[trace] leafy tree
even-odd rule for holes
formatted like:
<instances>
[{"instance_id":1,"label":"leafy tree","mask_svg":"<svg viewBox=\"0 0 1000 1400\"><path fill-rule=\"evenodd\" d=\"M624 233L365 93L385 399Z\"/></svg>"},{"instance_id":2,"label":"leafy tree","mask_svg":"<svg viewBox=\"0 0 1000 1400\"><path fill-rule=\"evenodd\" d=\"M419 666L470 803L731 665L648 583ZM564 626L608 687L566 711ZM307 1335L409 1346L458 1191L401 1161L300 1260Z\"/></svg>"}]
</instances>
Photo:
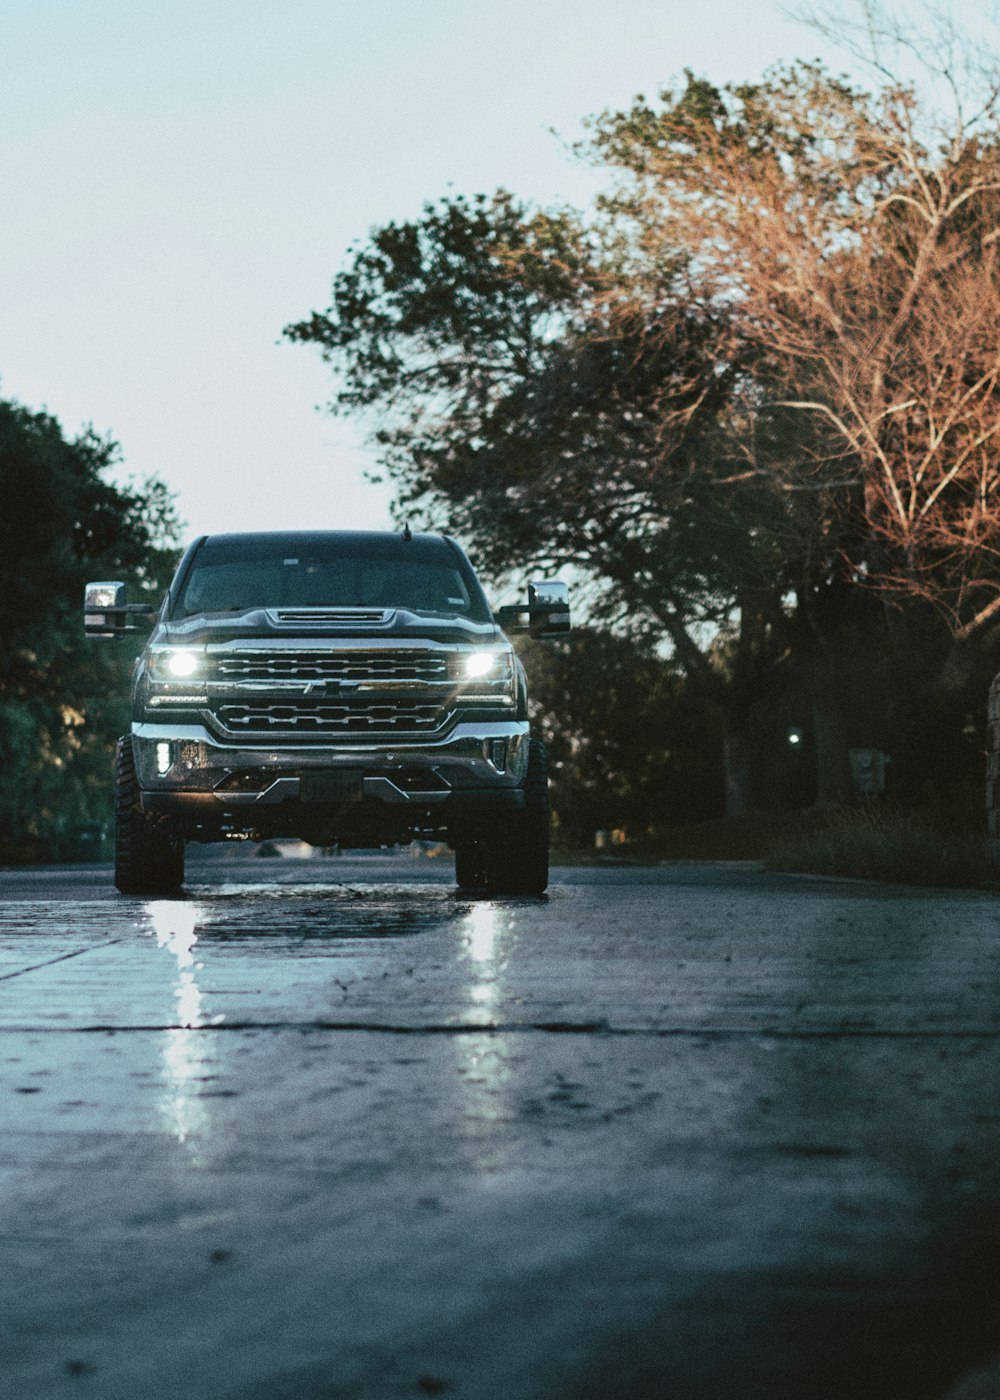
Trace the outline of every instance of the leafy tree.
<instances>
[{"instance_id":1,"label":"leafy tree","mask_svg":"<svg viewBox=\"0 0 1000 1400\"><path fill-rule=\"evenodd\" d=\"M378 230L334 282L331 307L287 329L293 339L318 344L340 376L333 409L377 416L376 442L405 514L417 510L473 540L481 561L497 576L516 558L540 567L569 565L597 583L596 614L670 641L676 658L724 720L729 806L736 811L749 800L746 730L769 696L794 688L809 698L821 801L848 796L847 725L837 672L866 645L893 649L900 694L936 682L959 694L1000 627L1000 512L992 443L1000 433L1000 287L995 248L1000 207L1000 147L995 86L970 116L957 104L949 126L933 131L915 91L883 71L873 95L806 63L721 89L689 75L682 88L593 119L587 152L609 170L614 184L593 217L528 209L508 194L428 205L419 220Z\"/></svg>"},{"instance_id":2,"label":"leafy tree","mask_svg":"<svg viewBox=\"0 0 1000 1400\"><path fill-rule=\"evenodd\" d=\"M117 461L117 446L88 432L69 442L52 416L0 400L0 493L6 505L0 517L0 586L5 600L0 622L0 848L3 859L87 850L80 836L93 835L110 821L111 753L115 737L127 726L128 671L132 657L113 647L97 647L82 636L83 584L94 577L123 577L137 586L136 598L158 599L175 559L176 522L168 493L161 482L121 487L108 480L107 471Z\"/></svg>"},{"instance_id":3,"label":"leafy tree","mask_svg":"<svg viewBox=\"0 0 1000 1400\"><path fill-rule=\"evenodd\" d=\"M594 614L668 641L707 705L729 719L730 788L735 806L743 802L738 734L763 677L787 648L784 594L789 586L790 552L808 572L803 537L817 558L815 530L801 527L816 501L794 501L746 461L749 436L758 461L784 450L799 426L788 413L750 418L741 397L750 366L739 359L725 313L705 314L686 295L681 260L660 255L642 306L628 267L634 253L609 230L587 229L575 215L535 213L502 192L493 199L455 200L428 207L418 222L379 230L334 282L331 308L287 329L293 339L316 343L341 373L335 411L377 413L380 458L400 490L400 515L416 511L474 541L479 562L497 578L510 570L512 560L537 569L569 568L595 582ZM725 669L706 641L735 616L740 620Z\"/></svg>"}]
</instances>

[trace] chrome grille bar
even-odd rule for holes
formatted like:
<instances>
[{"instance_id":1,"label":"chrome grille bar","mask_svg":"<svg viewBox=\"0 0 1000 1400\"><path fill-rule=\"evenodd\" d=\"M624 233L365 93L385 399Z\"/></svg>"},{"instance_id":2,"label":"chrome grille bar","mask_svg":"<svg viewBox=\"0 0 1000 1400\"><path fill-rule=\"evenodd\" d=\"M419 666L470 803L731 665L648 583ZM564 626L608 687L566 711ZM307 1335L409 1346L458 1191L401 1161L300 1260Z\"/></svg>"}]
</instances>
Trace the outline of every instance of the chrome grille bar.
<instances>
[{"instance_id":1,"label":"chrome grille bar","mask_svg":"<svg viewBox=\"0 0 1000 1400\"><path fill-rule=\"evenodd\" d=\"M436 704L344 701L340 703L282 703L222 704L216 712L220 721L230 732L261 733L377 733L426 732L439 728L447 714Z\"/></svg>"},{"instance_id":2,"label":"chrome grille bar","mask_svg":"<svg viewBox=\"0 0 1000 1400\"><path fill-rule=\"evenodd\" d=\"M410 680L418 683L448 680L457 670L447 654L414 651L349 653L304 651L291 653L269 652L220 654L215 659L213 670L220 681L235 682L250 680L288 680L305 682L328 679L338 679L362 681L371 679Z\"/></svg>"}]
</instances>

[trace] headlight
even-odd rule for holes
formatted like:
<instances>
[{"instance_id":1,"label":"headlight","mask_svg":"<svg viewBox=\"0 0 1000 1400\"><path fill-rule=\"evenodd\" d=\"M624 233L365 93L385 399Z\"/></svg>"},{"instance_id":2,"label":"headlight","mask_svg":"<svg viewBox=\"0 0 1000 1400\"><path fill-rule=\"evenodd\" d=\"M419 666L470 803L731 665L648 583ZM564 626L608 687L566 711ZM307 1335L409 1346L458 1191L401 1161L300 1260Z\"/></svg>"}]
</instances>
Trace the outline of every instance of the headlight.
<instances>
[{"instance_id":1,"label":"headlight","mask_svg":"<svg viewBox=\"0 0 1000 1400\"><path fill-rule=\"evenodd\" d=\"M479 678L484 677L490 673L496 668L498 657L496 652L477 652L469 655L465 658L465 668L466 676L470 678Z\"/></svg>"},{"instance_id":2,"label":"headlight","mask_svg":"<svg viewBox=\"0 0 1000 1400\"><path fill-rule=\"evenodd\" d=\"M513 704L516 696L516 673L512 648L508 645L486 650L465 652L461 657L457 674L460 679L460 693L465 700L477 704L497 704L507 706Z\"/></svg>"},{"instance_id":3,"label":"headlight","mask_svg":"<svg viewBox=\"0 0 1000 1400\"><path fill-rule=\"evenodd\" d=\"M152 683L167 684L199 677L203 673L205 654L202 649L156 645L152 647L148 655L149 676Z\"/></svg>"},{"instance_id":4,"label":"headlight","mask_svg":"<svg viewBox=\"0 0 1000 1400\"><path fill-rule=\"evenodd\" d=\"M195 652L181 650L171 653L167 659L167 669L170 674L179 678L186 678L194 674L199 665L199 658Z\"/></svg>"}]
</instances>

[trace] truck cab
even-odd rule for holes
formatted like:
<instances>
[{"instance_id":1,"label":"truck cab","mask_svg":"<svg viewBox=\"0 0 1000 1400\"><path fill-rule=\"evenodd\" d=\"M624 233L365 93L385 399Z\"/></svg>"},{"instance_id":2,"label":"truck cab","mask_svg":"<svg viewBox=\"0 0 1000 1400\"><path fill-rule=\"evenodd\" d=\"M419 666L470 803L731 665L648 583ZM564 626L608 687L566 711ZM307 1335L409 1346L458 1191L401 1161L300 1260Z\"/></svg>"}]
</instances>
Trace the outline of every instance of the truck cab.
<instances>
[{"instance_id":1,"label":"truck cab","mask_svg":"<svg viewBox=\"0 0 1000 1400\"><path fill-rule=\"evenodd\" d=\"M527 604L492 612L469 560L455 541L445 535L325 531L223 534L200 537L187 549L155 621L143 605L129 605L120 581L87 584L84 628L91 636L112 637L154 626L133 673L132 727L117 745L115 883L126 894L167 894L183 884L185 843L295 836L319 846L372 847L424 839L445 840L455 851L458 885L511 894L542 894L548 881L549 815L545 748L529 731L526 677L506 633L558 636L570 628L567 589L561 582L531 584Z\"/></svg>"}]
</instances>

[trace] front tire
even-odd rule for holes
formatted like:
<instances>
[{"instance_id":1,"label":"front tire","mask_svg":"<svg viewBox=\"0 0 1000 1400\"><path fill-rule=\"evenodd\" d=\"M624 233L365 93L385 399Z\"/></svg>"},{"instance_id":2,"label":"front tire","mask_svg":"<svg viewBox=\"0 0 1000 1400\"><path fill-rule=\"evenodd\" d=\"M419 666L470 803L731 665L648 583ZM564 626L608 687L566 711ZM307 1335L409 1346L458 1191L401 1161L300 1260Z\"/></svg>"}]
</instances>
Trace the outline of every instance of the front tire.
<instances>
[{"instance_id":1,"label":"front tire","mask_svg":"<svg viewBox=\"0 0 1000 1400\"><path fill-rule=\"evenodd\" d=\"M486 850L481 840L466 840L455 846L455 874L457 886L463 889L473 889L482 888L487 884Z\"/></svg>"},{"instance_id":2,"label":"front tire","mask_svg":"<svg viewBox=\"0 0 1000 1400\"><path fill-rule=\"evenodd\" d=\"M184 877L184 840L168 819L151 817L142 810L140 790L135 768L132 740L127 736L118 740L116 752L115 779L115 868L114 883L120 892L131 895L170 894L181 888Z\"/></svg>"},{"instance_id":3,"label":"front tire","mask_svg":"<svg viewBox=\"0 0 1000 1400\"><path fill-rule=\"evenodd\" d=\"M498 829L490 845L486 886L497 893L541 896L547 888L549 872L550 814L549 808L547 751L542 741L531 739L529 743L529 758L524 790L525 802L523 810L515 814Z\"/></svg>"}]
</instances>

